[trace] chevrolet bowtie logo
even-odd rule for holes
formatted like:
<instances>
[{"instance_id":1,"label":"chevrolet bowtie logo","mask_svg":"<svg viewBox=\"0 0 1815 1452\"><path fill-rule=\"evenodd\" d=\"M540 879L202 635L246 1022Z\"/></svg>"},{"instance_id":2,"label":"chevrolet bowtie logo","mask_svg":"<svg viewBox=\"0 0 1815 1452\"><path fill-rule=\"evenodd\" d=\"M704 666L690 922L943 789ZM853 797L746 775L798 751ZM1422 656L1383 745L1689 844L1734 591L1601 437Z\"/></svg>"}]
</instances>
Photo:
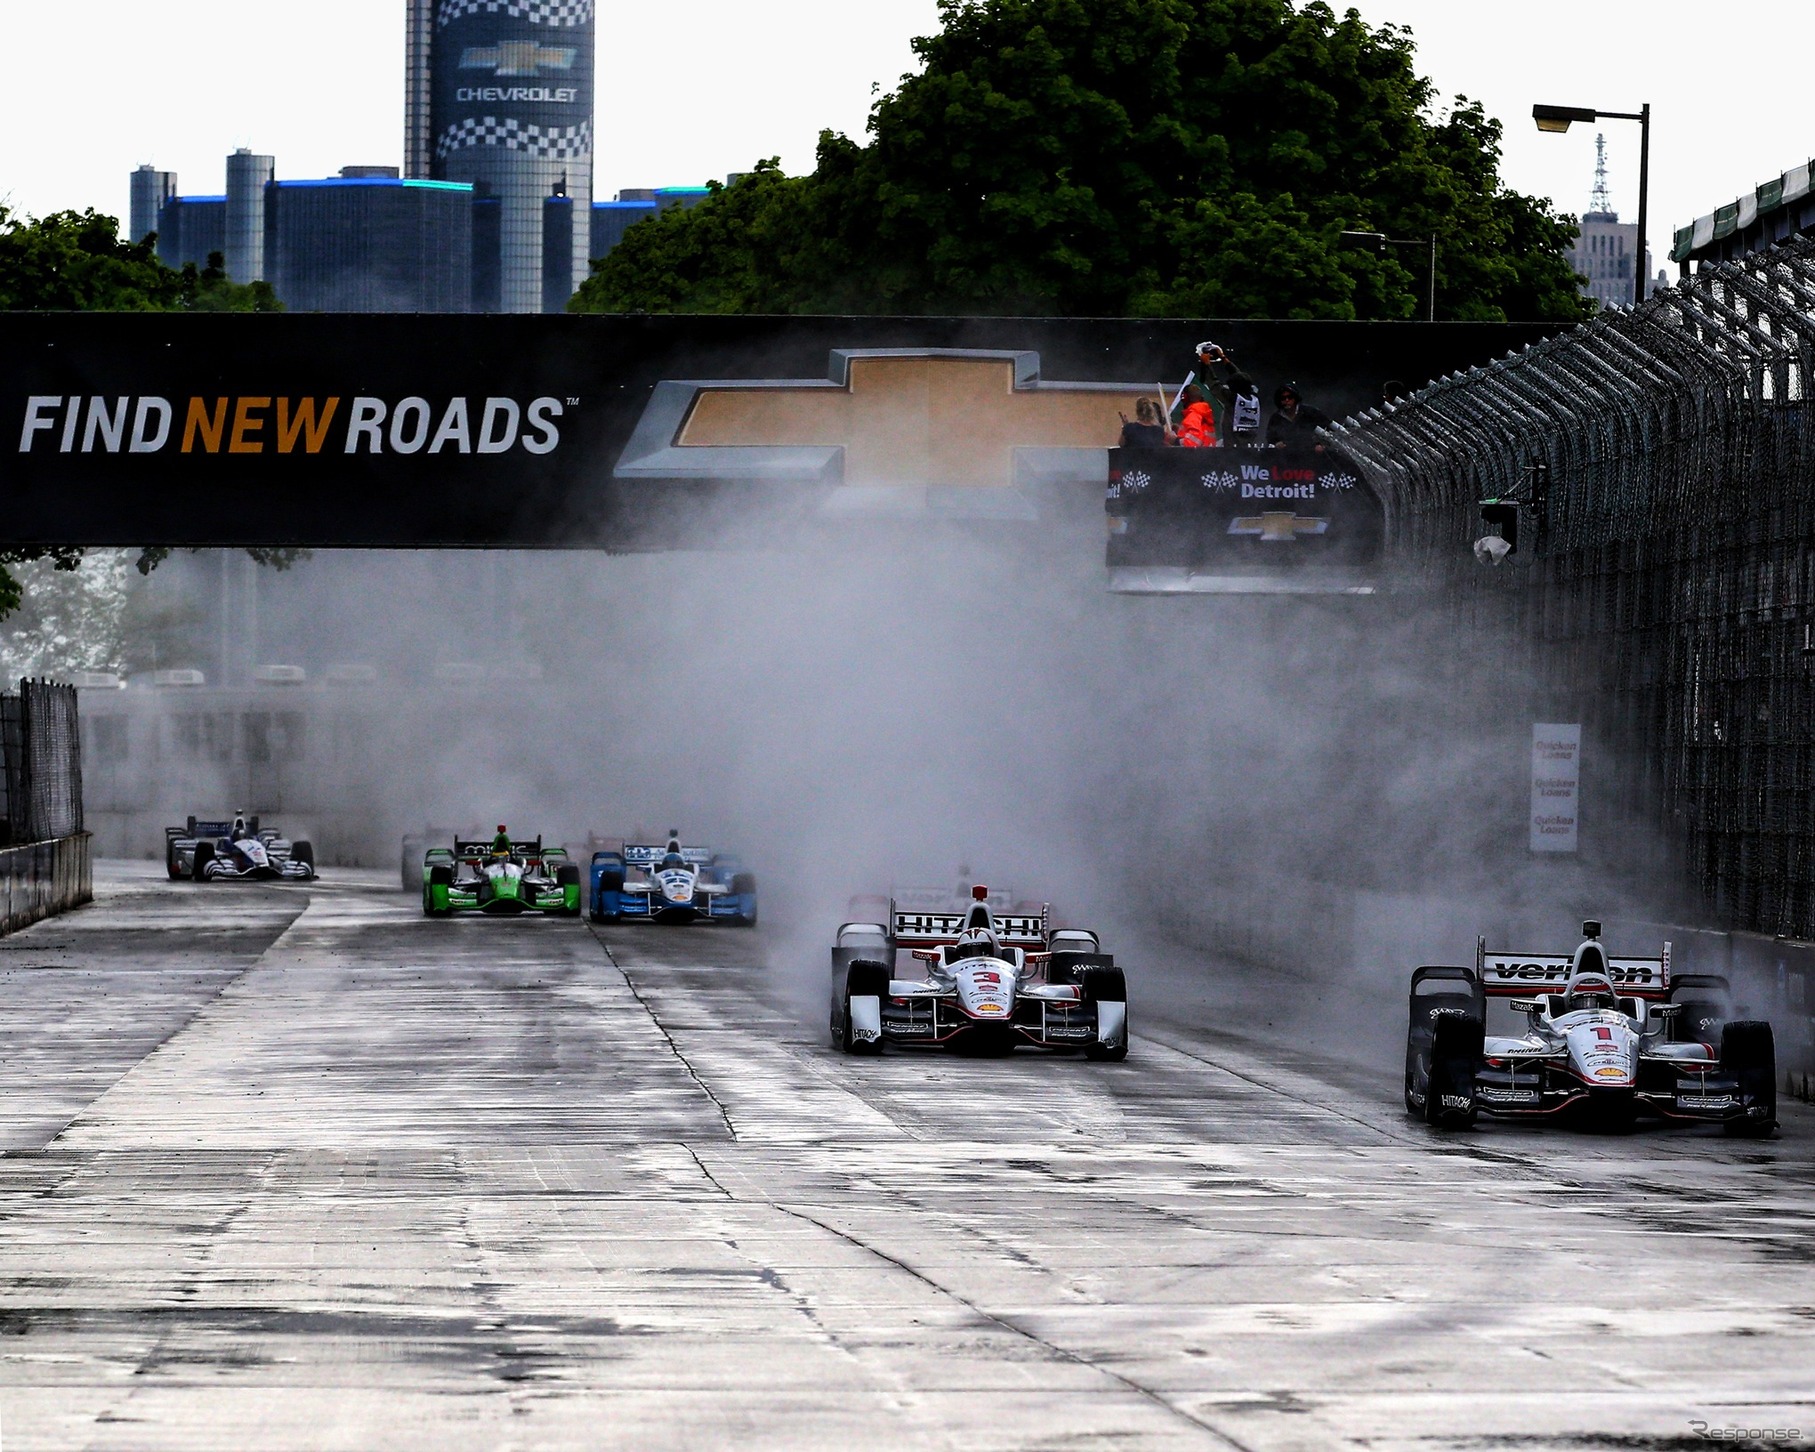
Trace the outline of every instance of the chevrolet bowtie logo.
<instances>
[{"instance_id":1,"label":"chevrolet bowtie logo","mask_svg":"<svg viewBox=\"0 0 1815 1452\"><path fill-rule=\"evenodd\" d=\"M509 78L536 77L544 70L567 71L572 69L577 55L577 48L544 46L534 41L511 41L488 47L466 47L459 64L462 70L491 70L496 76Z\"/></svg>"},{"instance_id":2,"label":"chevrolet bowtie logo","mask_svg":"<svg viewBox=\"0 0 1815 1452\"><path fill-rule=\"evenodd\" d=\"M1153 391L1138 384L1042 382L1037 353L971 350L834 350L828 379L663 381L657 387L615 471L618 478L680 478L828 482L860 487L939 486L1010 488L1016 483L1016 450L1061 450L1066 454L1038 461L1049 476L1101 482L1104 462L1099 452L1117 443L1121 412L1134 416L1136 399Z\"/></svg>"},{"instance_id":3,"label":"chevrolet bowtie logo","mask_svg":"<svg viewBox=\"0 0 1815 1452\"><path fill-rule=\"evenodd\" d=\"M1328 521L1323 519L1298 517L1292 511L1266 512L1259 516L1235 518L1230 524L1228 530L1229 535L1256 536L1263 542L1295 542L1301 535L1322 535L1328 529Z\"/></svg>"}]
</instances>

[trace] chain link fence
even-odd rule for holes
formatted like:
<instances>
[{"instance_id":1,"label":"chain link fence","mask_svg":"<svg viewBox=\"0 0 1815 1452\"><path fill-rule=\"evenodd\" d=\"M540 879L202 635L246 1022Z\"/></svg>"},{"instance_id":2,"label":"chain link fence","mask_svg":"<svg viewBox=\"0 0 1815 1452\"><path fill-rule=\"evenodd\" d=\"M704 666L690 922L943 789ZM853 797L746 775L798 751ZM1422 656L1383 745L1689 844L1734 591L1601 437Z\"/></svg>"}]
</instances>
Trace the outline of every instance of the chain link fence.
<instances>
[{"instance_id":1,"label":"chain link fence","mask_svg":"<svg viewBox=\"0 0 1815 1452\"><path fill-rule=\"evenodd\" d=\"M21 680L18 693L0 696L0 846L71 837L83 831L81 757L76 688L46 680Z\"/></svg>"},{"instance_id":2,"label":"chain link fence","mask_svg":"<svg viewBox=\"0 0 1815 1452\"><path fill-rule=\"evenodd\" d=\"M1619 807L1650 817L1676 840L1713 911L1731 928L1815 939L1815 424L1808 401L1815 356L1815 243L1801 239L1703 272L1634 309L1606 313L1580 328L1437 383L1390 410L1364 412L1330 431L1384 498L1395 565L1572 701L1591 737L1625 762ZM1517 500L1518 549L1499 567L1478 563L1471 545L1484 534L1482 501Z\"/></svg>"}]
</instances>

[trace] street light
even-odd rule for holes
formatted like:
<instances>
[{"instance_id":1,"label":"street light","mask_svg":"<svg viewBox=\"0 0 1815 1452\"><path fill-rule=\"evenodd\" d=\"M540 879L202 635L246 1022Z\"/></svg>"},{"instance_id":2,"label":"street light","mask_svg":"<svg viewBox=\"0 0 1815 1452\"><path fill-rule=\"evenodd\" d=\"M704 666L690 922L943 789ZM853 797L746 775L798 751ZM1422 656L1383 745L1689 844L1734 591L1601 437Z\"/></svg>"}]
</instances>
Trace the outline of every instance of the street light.
<instances>
[{"instance_id":1,"label":"street light","mask_svg":"<svg viewBox=\"0 0 1815 1452\"><path fill-rule=\"evenodd\" d=\"M1428 290L1428 321L1435 321L1435 233L1427 239L1393 239L1377 232L1345 230L1339 234L1340 240L1353 246L1366 247L1380 254L1388 246L1428 247L1429 257Z\"/></svg>"},{"instance_id":2,"label":"street light","mask_svg":"<svg viewBox=\"0 0 1815 1452\"><path fill-rule=\"evenodd\" d=\"M1648 163L1650 107L1646 102L1638 113L1624 113L1583 108L1533 105L1532 116L1539 130L1548 133L1565 133L1573 121L1593 122L1605 119L1624 119L1638 121L1641 127L1641 155L1637 225L1638 237L1634 269L1634 306L1643 301L1647 269Z\"/></svg>"}]
</instances>

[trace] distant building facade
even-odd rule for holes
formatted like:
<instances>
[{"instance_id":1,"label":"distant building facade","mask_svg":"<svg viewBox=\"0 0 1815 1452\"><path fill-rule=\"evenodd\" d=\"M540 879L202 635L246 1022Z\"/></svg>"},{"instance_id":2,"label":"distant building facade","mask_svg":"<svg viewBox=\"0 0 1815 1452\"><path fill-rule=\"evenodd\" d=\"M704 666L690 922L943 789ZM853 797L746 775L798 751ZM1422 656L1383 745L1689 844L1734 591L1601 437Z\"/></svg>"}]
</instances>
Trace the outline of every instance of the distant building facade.
<instances>
[{"instance_id":1,"label":"distant building facade","mask_svg":"<svg viewBox=\"0 0 1815 1452\"><path fill-rule=\"evenodd\" d=\"M564 304L587 274L591 232L576 221L591 214L595 0L409 0L406 24L406 158L412 171L427 179L468 183L478 197L497 201L497 304L500 312L543 312L557 293Z\"/></svg>"},{"instance_id":2,"label":"distant building facade","mask_svg":"<svg viewBox=\"0 0 1815 1452\"><path fill-rule=\"evenodd\" d=\"M129 240L137 244L158 230L162 208L176 193L176 174L160 171L147 164L139 167L131 176L129 226Z\"/></svg>"},{"instance_id":3,"label":"distant building facade","mask_svg":"<svg viewBox=\"0 0 1815 1452\"><path fill-rule=\"evenodd\" d=\"M472 310L473 188L463 184L397 178L394 168L350 167L337 178L308 181L275 181L265 191L266 274L280 300L292 311L465 313Z\"/></svg>"},{"instance_id":4,"label":"distant building facade","mask_svg":"<svg viewBox=\"0 0 1815 1452\"><path fill-rule=\"evenodd\" d=\"M1639 245L1637 223L1622 223L1610 204L1606 176L1604 138L1597 136L1597 167L1591 206L1580 218L1578 238L1567 254L1573 270L1586 280L1582 290L1606 308L1631 306L1634 299L1634 273ZM1645 248L1643 267L1647 281L1645 292L1647 298L1666 282L1661 275L1653 273L1651 252Z\"/></svg>"},{"instance_id":5,"label":"distant building facade","mask_svg":"<svg viewBox=\"0 0 1815 1452\"><path fill-rule=\"evenodd\" d=\"M483 184L400 176L396 166L348 166L332 179L278 180L273 158L242 150L227 158L228 191L220 196L181 196L175 174L144 167L133 173L134 199L164 197L144 231L158 233L157 254L168 266L206 266L211 255L221 253L228 275L236 282L266 280L291 311L420 312L508 312L506 231L509 204ZM630 189L614 201L590 204L565 193L558 182L538 205L535 311L561 312L590 269L590 260L609 254L632 224L672 206L692 206L710 193L705 187ZM145 221L135 209L135 230Z\"/></svg>"}]
</instances>

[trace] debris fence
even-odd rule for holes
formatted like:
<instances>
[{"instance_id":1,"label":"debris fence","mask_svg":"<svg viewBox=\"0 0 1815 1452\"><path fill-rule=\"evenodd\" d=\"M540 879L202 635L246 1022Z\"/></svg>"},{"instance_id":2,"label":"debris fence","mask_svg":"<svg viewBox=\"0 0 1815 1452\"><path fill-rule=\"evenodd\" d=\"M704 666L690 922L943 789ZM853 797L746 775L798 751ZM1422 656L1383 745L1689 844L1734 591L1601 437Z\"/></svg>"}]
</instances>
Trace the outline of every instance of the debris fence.
<instances>
[{"instance_id":1,"label":"debris fence","mask_svg":"<svg viewBox=\"0 0 1815 1452\"><path fill-rule=\"evenodd\" d=\"M1442 379L1394 408L1357 415L1329 431L1383 496L1394 568L1503 644L1507 657L1566 689L1591 735L1626 761L1624 803L1669 830L1714 913L1729 928L1815 939L1815 425L1808 402L1815 359L1815 242L1803 239L1701 272L1634 309L1616 311L1488 365ZM1485 532L1481 503L1516 500L1517 549L1500 567L1478 563L1471 547Z\"/></svg>"},{"instance_id":2,"label":"debris fence","mask_svg":"<svg viewBox=\"0 0 1815 1452\"><path fill-rule=\"evenodd\" d=\"M0 846L42 842L74 836L83 832L81 757L76 687L49 680L21 680L17 694L0 694Z\"/></svg>"}]
</instances>

